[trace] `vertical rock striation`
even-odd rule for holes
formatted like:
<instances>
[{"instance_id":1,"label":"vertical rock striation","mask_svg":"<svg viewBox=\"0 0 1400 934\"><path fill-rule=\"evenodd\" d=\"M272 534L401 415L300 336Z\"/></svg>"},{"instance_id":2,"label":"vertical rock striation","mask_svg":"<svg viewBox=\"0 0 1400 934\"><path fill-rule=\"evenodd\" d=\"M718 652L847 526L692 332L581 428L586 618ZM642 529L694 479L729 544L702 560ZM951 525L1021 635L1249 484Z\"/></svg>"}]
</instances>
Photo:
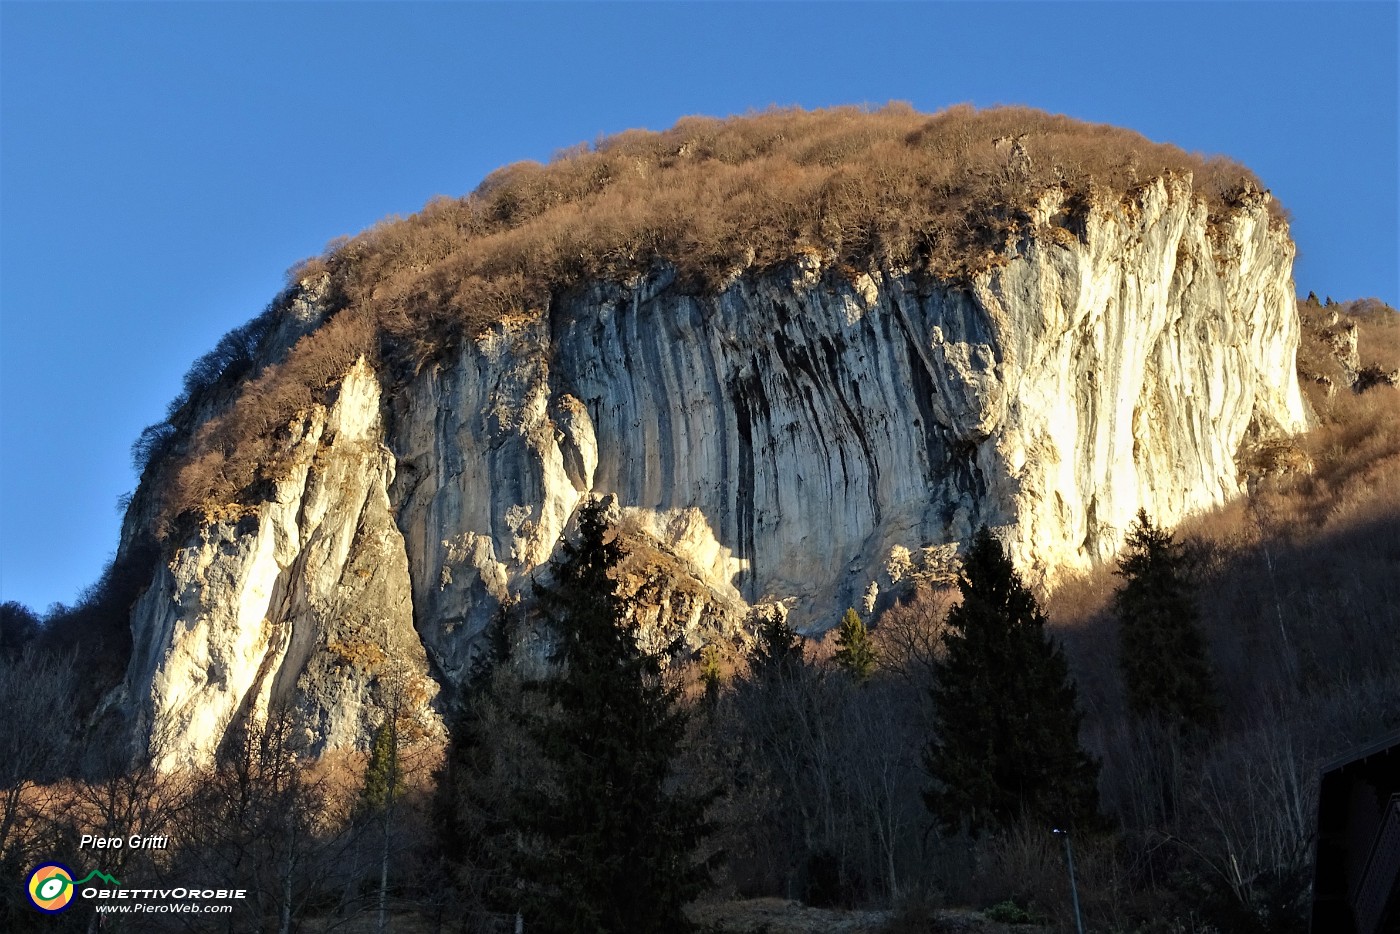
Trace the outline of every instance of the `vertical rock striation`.
<instances>
[{"instance_id":1,"label":"vertical rock striation","mask_svg":"<svg viewBox=\"0 0 1400 934\"><path fill-rule=\"evenodd\" d=\"M1298 332L1290 275L1294 249L1283 226L1270 223L1266 193L1247 193L1226 217L1210 218L1187 177L1167 176L1072 212L1052 194L1033 211L1036 227L963 282L939 282L900 268L849 269L808 250L780 269L738 271L717 294L687 294L665 268L627 282L599 282L556 298L548 316L503 322L389 393L363 361L346 376L334 400L297 425L298 466L269 499L206 525L174 552L134 611L135 653L125 687L127 706L196 759L211 754L228 723L276 703L292 703L311 741L325 748L363 743L389 689L391 664L420 700L462 676L477 636L502 600L528 591L584 496L611 493L634 540L649 543L687 587L638 590L665 596L666 610L648 616L700 640L736 624L751 605L782 603L807 630L825 629L887 581L887 561L965 539L982 523L1000 528L1018 565L1047 580L1113 555L1138 507L1167 525L1239 493L1238 452L1252 438L1301 430L1306 422L1293 368Z\"/></svg>"},{"instance_id":2,"label":"vertical rock striation","mask_svg":"<svg viewBox=\"0 0 1400 934\"><path fill-rule=\"evenodd\" d=\"M231 726L249 719L265 719L275 705L289 705L312 751L356 745L373 731L384 708L401 700L419 709L438 691L427 675L426 656L414 628L407 559L387 493L395 472L394 458L383 442L379 383L363 363L346 374L332 403L309 412L293 432L296 467L267 500L237 514L210 520L162 567L133 610L134 651L122 693L161 767L208 761Z\"/></svg>"}]
</instances>

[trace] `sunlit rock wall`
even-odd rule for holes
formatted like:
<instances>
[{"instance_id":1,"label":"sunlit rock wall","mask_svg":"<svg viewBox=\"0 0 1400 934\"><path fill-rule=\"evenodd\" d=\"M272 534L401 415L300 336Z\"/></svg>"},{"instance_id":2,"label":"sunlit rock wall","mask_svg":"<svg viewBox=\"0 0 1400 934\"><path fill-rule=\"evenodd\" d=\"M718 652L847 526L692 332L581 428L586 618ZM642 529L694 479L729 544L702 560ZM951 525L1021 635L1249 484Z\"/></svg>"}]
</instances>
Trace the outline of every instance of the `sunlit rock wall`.
<instances>
[{"instance_id":1,"label":"sunlit rock wall","mask_svg":"<svg viewBox=\"0 0 1400 934\"><path fill-rule=\"evenodd\" d=\"M800 629L822 630L890 584L888 561L966 539L982 523L997 528L1020 567L1043 581L1112 556L1139 507L1167 525L1239 493L1238 455L1246 439L1301 430L1305 418L1293 368L1298 329L1290 275L1294 249L1282 225L1270 226L1266 193L1252 194L1225 218L1210 221L1186 177L1153 180L1126 198L1097 201L1071 219L1053 194L1036 206L1036 228L988 259L985 270L962 284L933 282L902 269L849 270L808 251L780 270L739 270L717 295L686 295L666 269L627 283L601 283L556 301L547 316L501 324L391 393L364 363L349 374L332 404L307 415L300 439L303 467L239 520L212 521L172 556L133 615L136 648L124 701L148 728L156 724L194 757L208 756L235 718L289 702L319 748L364 745L391 685L413 680L420 701L462 677L477 637L503 599L528 594L584 497L611 494L632 535L664 557L670 577L685 581L648 620L686 633L692 644L738 628L751 605L782 604Z\"/></svg>"}]
</instances>

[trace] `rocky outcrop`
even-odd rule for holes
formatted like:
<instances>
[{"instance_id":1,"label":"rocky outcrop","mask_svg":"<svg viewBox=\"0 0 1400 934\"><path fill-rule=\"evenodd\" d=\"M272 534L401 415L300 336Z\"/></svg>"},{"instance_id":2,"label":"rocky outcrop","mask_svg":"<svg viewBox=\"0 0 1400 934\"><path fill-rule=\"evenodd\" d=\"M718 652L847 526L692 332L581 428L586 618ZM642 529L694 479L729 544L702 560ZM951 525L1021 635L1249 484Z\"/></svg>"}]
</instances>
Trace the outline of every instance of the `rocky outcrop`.
<instances>
[{"instance_id":1,"label":"rocky outcrop","mask_svg":"<svg viewBox=\"0 0 1400 934\"><path fill-rule=\"evenodd\" d=\"M267 717L275 706L288 705L309 750L356 746L374 731L387 707L398 704L423 714L425 730L438 726L424 708L437 692L414 626L407 557L387 493L395 473L395 459L383 443L379 383L363 363L347 373L331 405L308 412L291 440L299 463L268 500L242 513L210 521L161 568L133 611L134 652L123 689L127 705L162 767L209 760L231 724Z\"/></svg>"},{"instance_id":2,"label":"rocky outcrop","mask_svg":"<svg viewBox=\"0 0 1400 934\"><path fill-rule=\"evenodd\" d=\"M1394 314L1393 310L1373 298L1321 307L1311 295L1310 300L1300 306L1302 332L1298 368L1300 378L1315 384L1321 391L1324 405L1334 400L1339 388L1362 394L1375 386L1400 386L1400 368L1394 366L1395 360L1382 357L1363 365L1359 323L1372 315Z\"/></svg>"},{"instance_id":3,"label":"rocky outcrop","mask_svg":"<svg viewBox=\"0 0 1400 934\"><path fill-rule=\"evenodd\" d=\"M1290 275L1294 250L1284 227L1270 223L1266 193L1248 193L1226 217L1212 221L1187 177L1166 177L1073 212L1050 193L1034 208L1034 224L967 281L941 282L898 268L851 269L809 250L781 269L739 270L717 294L688 294L668 269L557 296L547 316L503 322L391 392L363 361L348 374L334 399L297 426L298 470L240 518L211 521L176 551L138 605L132 621L137 649L125 687L130 708L176 737L174 746L206 756L232 719L281 700L294 705L310 738L324 746L362 744L389 691L388 664L425 700L429 673L448 686L463 675L478 635L503 599L527 592L585 496L612 494L635 546L652 549L668 575L634 581L662 607L648 618L697 642L734 630L750 606L778 604L805 630L827 629L846 606L874 605L879 589L913 573L912 558L964 540L981 523L998 528L1019 566L1046 580L1113 555L1139 507L1167 525L1240 492L1239 453L1247 439L1297 432L1306 421L1293 368L1298 335Z\"/></svg>"}]
</instances>

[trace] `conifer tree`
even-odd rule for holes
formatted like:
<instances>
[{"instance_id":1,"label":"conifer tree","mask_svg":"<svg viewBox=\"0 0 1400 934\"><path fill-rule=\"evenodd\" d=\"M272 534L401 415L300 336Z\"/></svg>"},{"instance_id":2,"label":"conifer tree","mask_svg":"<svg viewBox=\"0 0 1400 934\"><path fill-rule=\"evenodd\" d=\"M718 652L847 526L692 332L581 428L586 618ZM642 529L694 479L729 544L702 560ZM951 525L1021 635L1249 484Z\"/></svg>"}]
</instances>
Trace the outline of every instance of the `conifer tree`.
<instances>
[{"instance_id":1,"label":"conifer tree","mask_svg":"<svg viewBox=\"0 0 1400 934\"><path fill-rule=\"evenodd\" d=\"M544 758L545 772L536 783L516 791L515 825L524 833L515 873L523 886L525 926L528 931L564 934L645 934L688 930L681 908L699 892L709 871L696 861L696 851L708 829L703 813L712 796L688 796L671 789L671 769L688 721L676 691L662 683L661 658L638 647L636 628L612 575L624 554L606 520L601 502L582 509L577 542L565 542L561 558L552 563L552 583L538 588L539 608L558 641L552 660L557 673L534 686L547 706L544 714L529 715L524 725Z\"/></svg>"},{"instance_id":2,"label":"conifer tree","mask_svg":"<svg viewBox=\"0 0 1400 934\"><path fill-rule=\"evenodd\" d=\"M1113 600L1120 623L1120 662L1129 708L1135 715L1189 730L1210 730L1220 715L1217 694L1183 550L1170 533L1152 523L1145 510L1140 510L1128 536L1117 574L1124 579Z\"/></svg>"},{"instance_id":3,"label":"conifer tree","mask_svg":"<svg viewBox=\"0 0 1400 934\"><path fill-rule=\"evenodd\" d=\"M751 674L756 681L763 683L792 680L802 669L804 661L804 650L801 638L787 622L785 616L774 613L762 619L757 632L757 643L749 661Z\"/></svg>"},{"instance_id":4,"label":"conifer tree","mask_svg":"<svg viewBox=\"0 0 1400 934\"><path fill-rule=\"evenodd\" d=\"M506 758L519 760L519 732L503 711L516 684L505 671L511 659L515 604L507 600L501 607L486 630L483 649L473 658L460 696L449 721L449 743L437 780L437 788L432 804L438 843L448 879L443 891L468 910L513 910L516 906L506 871L513 836L505 803L507 779L498 767ZM529 766L516 762L517 769Z\"/></svg>"},{"instance_id":5,"label":"conifer tree","mask_svg":"<svg viewBox=\"0 0 1400 934\"><path fill-rule=\"evenodd\" d=\"M853 608L849 608L843 616L836 642L838 648L834 656L837 664L848 672L858 681L865 681L874 670L877 660L876 653L865 625Z\"/></svg>"},{"instance_id":6,"label":"conifer tree","mask_svg":"<svg viewBox=\"0 0 1400 934\"><path fill-rule=\"evenodd\" d=\"M1078 738L1080 715L1063 652L1044 634L1045 618L1033 595L1022 583L998 541L983 527L976 535L964 560L959 583L963 601L948 612L943 658L938 662L932 696L938 734L925 750L925 765L935 785L924 793L925 804L945 829L978 831L1006 827L1023 818L1068 827L1097 824L1097 763L1081 749Z\"/></svg>"}]
</instances>

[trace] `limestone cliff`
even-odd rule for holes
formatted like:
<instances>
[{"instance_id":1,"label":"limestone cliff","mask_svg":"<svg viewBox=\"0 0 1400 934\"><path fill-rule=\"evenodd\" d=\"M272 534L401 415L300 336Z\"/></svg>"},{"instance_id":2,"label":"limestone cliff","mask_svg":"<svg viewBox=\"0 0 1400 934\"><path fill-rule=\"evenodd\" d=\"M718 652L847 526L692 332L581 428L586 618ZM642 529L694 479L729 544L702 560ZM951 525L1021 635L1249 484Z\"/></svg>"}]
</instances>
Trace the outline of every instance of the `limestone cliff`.
<instances>
[{"instance_id":1,"label":"limestone cliff","mask_svg":"<svg viewBox=\"0 0 1400 934\"><path fill-rule=\"evenodd\" d=\"M419 709L438 692L426 673L425 652L414 628L407 558L387 494L395 474L394 455L384 446L378 382L362 364L345 375L333 404L308 412L291 441L300 454L298 468L256 509L240 517L207 523L163 564L133 611L134 650L123 692L141 730L164 766L208 758L230 725L246 717L266 718L272 703L288 703L311 748L354 747L372 732L384 707L400 698Z\"/></svg>"},{"instance_id":2,"label":"limestone cliff","mask_svg":"<svg viewBox=\"0 0 1400 934\"><path fill-rule=\"evenodd\" d=\"M1224 217L1210 218L1188 175L1164 175L1121 197L1098 197L1068 223L1061 192L1044 193L1031 211L1035 223L971 276L945 280L884 263L858 271L810 248L780 267L738 269L718 291L685 289L665 264L622 281L597 281L558 297L545 315L502 321L406 378L393 381L364 359L290 428L294 470L236 516L213 516L173 545L132 615L135 651L119 701L176 761L209 757L229 724L285 701L318 749L363 744L391 691L407 688L420 705L462 676L476 638L504 598L525 595L585 496L612 495L632 542L667 570L629 582L650 600L649 620L685 631L693 644L736 630L753 605L782 604L807 631L833 626L843 608L869 602L929 546L957 545L982 523L999 528L1019 566L1044 580L1113 555L1139 507L1167 525L1238 494L1240 449L1255 438L1299 431L1306 422L1293 368L1298 335L1287 228L1269 218L1267 193L1245 193ZM317 293L304 282L299 314Z\"/></svg>"}]
</instances>

